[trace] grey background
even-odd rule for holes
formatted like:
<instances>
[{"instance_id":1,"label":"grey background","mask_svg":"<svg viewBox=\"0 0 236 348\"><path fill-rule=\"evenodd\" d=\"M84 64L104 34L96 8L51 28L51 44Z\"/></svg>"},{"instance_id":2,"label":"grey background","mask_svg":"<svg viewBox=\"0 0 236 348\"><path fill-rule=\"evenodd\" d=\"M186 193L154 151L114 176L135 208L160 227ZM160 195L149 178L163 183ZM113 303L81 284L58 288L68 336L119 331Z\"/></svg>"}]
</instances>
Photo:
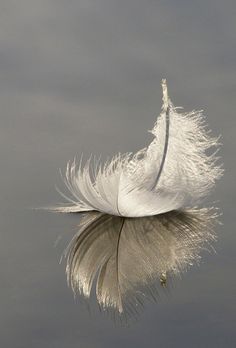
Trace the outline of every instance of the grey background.
<instances>
[{"instance_id":1,"label":"grey background","mask_svg":"<svg viewBox=\"0 0 236 348\"><path fill-rule=\"evenodd\" d=\"M236 5L234 0L201 0L197 1L175 0L40 0L0 0L0 156L1 160L0 201L1 216L0 241L0 346L6 348L45 347L89 348L98 347L236 347L236 333L235 226L235 175L236 23ZM63 249L76 230L79 217L52 214L30 209L58 203L62 200L54 187L61 184L58 168L64 169L67 161L83 153L86 158L92 153L106 157L119 152L134 151L146 145L152 139L146 130L151 129L161 106L161 94L160 81L163 76L167 78L171 97L176 106L182 106L187 110L204 109L210 126L215 134L221 133L224 146L221 151L225 168L225 176L219 183L209 201L219 200L218 206L223 210L222 225L218 230L219 239L216 245L217 254L205 254L201 266L192 268L181 280L177 280L172 294L155 305L149 305L136 323L127 328L115 326L113 322L96 311L91 316L84 306L76 302L67 286L64 271L65 264L58 264Z\"/></svg>"}]
</instances>

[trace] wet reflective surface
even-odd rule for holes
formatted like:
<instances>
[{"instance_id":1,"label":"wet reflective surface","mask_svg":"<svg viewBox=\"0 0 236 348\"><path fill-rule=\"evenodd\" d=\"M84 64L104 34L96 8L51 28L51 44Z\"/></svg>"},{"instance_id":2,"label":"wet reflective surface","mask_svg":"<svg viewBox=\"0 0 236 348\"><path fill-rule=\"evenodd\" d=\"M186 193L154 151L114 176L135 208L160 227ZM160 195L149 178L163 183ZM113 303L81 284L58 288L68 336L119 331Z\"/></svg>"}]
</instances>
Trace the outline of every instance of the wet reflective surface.
<instances>
[{"instance_id":1,"label":"wet reflective surface","mask_svg":"<svg viewBox=\"0 0 236 348\"><path fill-rule=\"evenodd\" d=\"M231 1L221 2L201 1L196 4L184 1L176 2L131 1L127 2L103 1L20 1L1 1L0 89L1 114L0 119L0 155L1 159L0 202L0 259L1 288L0 305L0 343L3 348L48 347L139 347L204 347L235 347L236 282L235 277L235 155L235 44L235 3ZM147 304L137 321L128 327L118 326L108 317L100 313L95 304L89 312L85 305L74 299L71 290L66 286L65 263L58 264L64 249L76 232L79 219L77 215L66 216L31 209L58 203L61 199L54 187L62 185L58 168L65 168L67 160L83 153L87 159L91 153L111 156L119 152L135 151L151 141L146 129L151 129L161 105L161 91L159 85L162 76L167 78L175 101L183 101L186 111L204 107L208 123L214 134L221 133L224 146L221 151L226 171L209 202L215 201L223 212L222 226L217 227L218 241L214 246L217 254L205 252L200 267L194 266L181 279L174 282L170 295L161 298L157 304Z\"/></svg>"}]
</instances>

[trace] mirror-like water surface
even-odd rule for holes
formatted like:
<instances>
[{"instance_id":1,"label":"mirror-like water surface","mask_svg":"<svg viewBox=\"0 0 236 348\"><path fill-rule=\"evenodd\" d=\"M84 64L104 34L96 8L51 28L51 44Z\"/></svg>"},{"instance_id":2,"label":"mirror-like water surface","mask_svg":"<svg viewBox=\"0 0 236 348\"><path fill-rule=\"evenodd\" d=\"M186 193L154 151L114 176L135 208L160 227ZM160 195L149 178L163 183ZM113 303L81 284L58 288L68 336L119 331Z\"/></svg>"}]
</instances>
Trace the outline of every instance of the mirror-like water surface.
<instances>
[{"instance_id":1,"label":"mirror-like water surface","mask_svg":"<svg viewBox=\"0 0 236 348\"><path fill-rule=\"evenodd\" d=\"M1 289L0 304L0 343L3 348L48 347L86 347L175 347L228 347L236 347L235 322L236 304L234 207L235 197L235 53L234 39L236 34L235 19L236 4L232 1L200 1L196 3L183 1L75 1L26 1L2 0L0 28L0 101L1 108L0 125L1 185L0 254ZM172 92L173 102L184 101L184 111L203 108L214 134L222 134L223 147L221 153L226 171L209 200L223 210L222 225L217 227L218 242L214 244L217 253L203 252L200 267L194 266L173 284L174 289L154 305L148 303L138 320L128 327L115 326L112 320L101 314L95 305L91 314L79 300L74 300L71 290L66 286L65 263L58 264L64 249L78 229L78 215L63 216L32 209L57 203L61 199L54 186L62 185L58 168L65 168L67 160L84 153L86 159L91 154L109 156L119 152L135 151L151 142L146 129L151 129L161 106L161 92L159 84L162 77L166 77Z\"/></svg>"}]
</instances>

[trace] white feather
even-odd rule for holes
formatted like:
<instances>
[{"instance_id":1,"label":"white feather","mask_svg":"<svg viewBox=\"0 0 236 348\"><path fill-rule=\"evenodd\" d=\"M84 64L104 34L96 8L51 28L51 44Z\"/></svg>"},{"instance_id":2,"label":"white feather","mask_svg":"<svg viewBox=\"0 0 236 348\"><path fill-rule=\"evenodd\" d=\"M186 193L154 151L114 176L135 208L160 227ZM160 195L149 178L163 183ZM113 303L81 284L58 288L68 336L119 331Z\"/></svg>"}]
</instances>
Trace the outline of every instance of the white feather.
<instances>
[{"instance_id":1,"label":"white feather","mask_svg":"<svg viewBox=\"0 0 236 348\"><path fill-rule=\"evenodd\" d=\"M215 181L222 175L222 168L216 163L218 159L215 149L218 145L218 139L211 136L206 127L204 116L201 111L193 111L189 113L180 113L173 105L168 96L166 81L162 79L163 97L163 103L162 110L151 133L154 135L154 139L148 147L141 150L135 154L130 153L116 156L103 165L99 164L93 169L90 158L82 169L81 163L78 168L75 162L68 163L64 180L71 196L68 200L69 204L63 207L59 207L52 209L61 212L81 212L94 210L113 215L129 217L140 217L160 214L173 210L181 209L198 204L207 195L214 185Z\"/></svg>"}]
</instances>

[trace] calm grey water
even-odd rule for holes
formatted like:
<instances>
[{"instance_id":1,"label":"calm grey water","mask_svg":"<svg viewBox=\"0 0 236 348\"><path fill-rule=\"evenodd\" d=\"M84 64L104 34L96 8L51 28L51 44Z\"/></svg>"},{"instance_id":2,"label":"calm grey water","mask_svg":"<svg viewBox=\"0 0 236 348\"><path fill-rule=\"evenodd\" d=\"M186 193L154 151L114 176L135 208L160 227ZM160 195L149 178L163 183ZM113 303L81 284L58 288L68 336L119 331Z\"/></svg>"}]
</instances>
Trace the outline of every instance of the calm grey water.
<instances>
[{"instance_id":1,"label":"calm grey water","mask_svg":"<svg viewBox=\"0 0 236 348\"><path fill-rule=\"evenodd\" d=\"M0 0L0 156L1 160L0 201L0 272L1 276L0 317L0 346L6 348L42 347L47 348L75 347L88 348L133 347L194 348L223 347L232 348L236 346L236 336L235 221L235 136L236 50L235 1L139 0L41 0ZM168 298L162 298L158 304L147 306L137 322L126 328L118 326L95 310L92 316L73 296L67 286L64 272L65 264L58 264L62 251L75 232L79 220L78 216L57 215L30 209L58 203L62 200L54 187L61 184L58 168L64 169L67 161L83 153L86 158L92 153L106 157L119 152L134 151L146 145L152 139L146 130L151 129L161 106L160 79L166 76L172 101L188 110L203 108L214 134L222 134L223 147L221 151L226 171L209 201L216 201L223 212L222 225L218 229L218 242L215 246L217 253L204 254L201 266L192 268L182 279L175 282L175 289Z\"/></svg>"}]
</instances>

